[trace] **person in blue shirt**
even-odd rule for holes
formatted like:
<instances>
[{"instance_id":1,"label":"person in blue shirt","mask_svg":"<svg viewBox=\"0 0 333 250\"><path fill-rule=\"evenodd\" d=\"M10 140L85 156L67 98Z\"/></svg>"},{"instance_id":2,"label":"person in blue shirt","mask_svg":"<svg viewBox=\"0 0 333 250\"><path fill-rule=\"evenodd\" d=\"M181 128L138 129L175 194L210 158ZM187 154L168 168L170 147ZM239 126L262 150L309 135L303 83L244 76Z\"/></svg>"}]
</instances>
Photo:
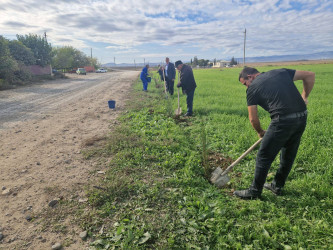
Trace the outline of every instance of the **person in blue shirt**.
<instances>
[{"instance_id":1,"label":"person in blue shirt","mask_svg":"<svg viewBox=\"0 0 333 250\"><path fill-rule=\"evenodd\" d=\"M147 64L142 70L141 75L140 73L140 78L143 84L143 91L147 92L148 83L149 77L148 73L149 65Z\"/></svg>"}]
</instances>

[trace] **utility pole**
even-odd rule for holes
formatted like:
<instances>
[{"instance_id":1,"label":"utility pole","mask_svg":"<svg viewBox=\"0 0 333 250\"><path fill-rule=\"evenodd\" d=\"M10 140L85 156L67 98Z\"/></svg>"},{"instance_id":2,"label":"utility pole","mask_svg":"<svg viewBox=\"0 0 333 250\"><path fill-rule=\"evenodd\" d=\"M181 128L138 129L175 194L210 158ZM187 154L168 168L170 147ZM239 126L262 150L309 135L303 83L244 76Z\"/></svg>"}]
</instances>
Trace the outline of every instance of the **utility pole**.
<instances>
[{"instance_id":1,"label":"utility pole","mask_svg":"<svg viewBox=\"0 0 333 250\"><path fill-rule=\"evenodd\" d=\"M92 47L91 49L91 60L92 58Z\"/></svg>"},{"instance_id":2,"label":"utility pole","mask_svg":"<svg viewBox=\"0 0 333 250\"><path fill-rule=\"evenodd\" d=\"M244 49L243 62L243 66L245 66L245 52L246 38L246 30L245 28L244 35Z\"/></svg>"},{"instance_id":3,"label":"utility pole","mask_svg":"<svg viewBox=\"0 0 333 250\"><path fill-rule=\"evenodd\" d=\"M144 59L144 67L145 65L145 57Z\"/></svg>"},{"instance_id":4,"label":"utility pole","mask_svg":"<svg viewBox=\"0 0 333 250\"><path fill-rule=\"evenodd\" d=\"M47 35L45 30L44 34L44 38L45 40L44 45L47 45ZM51 60L49 64L50 64L50 74L52 77L52 69Z\"/></svg>"},{"instance_id":5,"label":"utility pole","mask_svg":"<svg viewBox=\"0 0 333 250\"><path fill-rule=\"evenodd\" d=\"M134 58L134 63L136 69L136 63Z\"/></svg>"},{"instance_id":6,"label":"utility pole","mask_svg":"<svg viewBox=\"0 0 333 250\"><path fill-rule=\"evenodd\" d=\"M115 56L114 59L114 65L116 65L115 60Z\"/></svg>"}]
</instances>

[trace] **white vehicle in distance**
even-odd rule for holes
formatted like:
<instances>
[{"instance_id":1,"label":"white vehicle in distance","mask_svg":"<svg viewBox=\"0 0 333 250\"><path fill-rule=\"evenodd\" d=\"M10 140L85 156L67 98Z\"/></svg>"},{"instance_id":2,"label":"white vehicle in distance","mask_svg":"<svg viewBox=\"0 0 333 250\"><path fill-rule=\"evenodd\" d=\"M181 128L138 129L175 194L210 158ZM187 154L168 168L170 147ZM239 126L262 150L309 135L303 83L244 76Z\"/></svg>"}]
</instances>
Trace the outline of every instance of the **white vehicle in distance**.
<instances>
[{"instance_id":1,"label":"white vehicle in distance","mask_svg":"<svg viewBox=\"0 0 333 250\"><path fill-rule=\"evenodd\" d=\"M107 70L103 68L100 68L96 70L96 73L106 73L107 71Z\"/></svg>"}]
</instances>

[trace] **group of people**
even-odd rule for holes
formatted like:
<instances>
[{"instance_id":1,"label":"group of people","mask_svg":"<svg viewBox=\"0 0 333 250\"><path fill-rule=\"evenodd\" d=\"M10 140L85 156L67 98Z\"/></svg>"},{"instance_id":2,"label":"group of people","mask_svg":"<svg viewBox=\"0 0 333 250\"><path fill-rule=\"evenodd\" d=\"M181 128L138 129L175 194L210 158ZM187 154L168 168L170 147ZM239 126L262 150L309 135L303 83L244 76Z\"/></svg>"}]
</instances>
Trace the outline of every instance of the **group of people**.
<instances>
[{"instance_id":1,"label":"group of people","mask_svg":"<svg viewBox=\"0 0 333 250\"><path fill-rule=\"evenodd\" d=\"M239 75L239 80L247 89L246 93L249 119L252 126L262 140L256 159L256 164L253 182L249 188L244 190L238 190L234 192L235 196L242 199L253 199L260 198L263 188L268 189L276 195L281 195L287 179L297 154L301 139L307 123L307 110L308 98L315 82L315 72L286 69L276 69L266 72L260 72L255 68L245 66ZM192 116L193 112L193 100L196 84L191 67L183 63L180 60L175 62L175 66L166 58L166 66L158 69L162 80L166 82L168 91L172 95L174 90L175 72L175 67L180 73L180 80L176 87L182 87L183 93L187 94L187 116ZM271 120L269 127L265 130L261 127L257 107L259 105L270 114ZM280 151L280 164L272 183L266 183L267 175L272 163ZM294 83L299 80L303 81L303 90L301 95Z\"/></svg>"},{"instance_id":2,"label":"group of people","mask_svg":"<svg viewBox=\"0 0 333 250\"><path fill-rule=\"evenodd\" d=\"M164 67L159 66L158 70L161 80L166 84L166 90L170 95L174 95L174 87L176 76L176 72L175 67L180 74L179 81L177 84L177 88L182 88L182 92L187 95L186 102L187 100L187 111L185 116L193 116L193 103L194 93L197 86L194 77L193 72L191 67L185 64L180 60L176 61L174 65L167 56L165 60L166 63ZM149 65L146 65L143 69L140 76L141 80L143 84L143 91L147 91L148 81L147 82L148 75L148 71Z\"/></svg>"}]
</instances>

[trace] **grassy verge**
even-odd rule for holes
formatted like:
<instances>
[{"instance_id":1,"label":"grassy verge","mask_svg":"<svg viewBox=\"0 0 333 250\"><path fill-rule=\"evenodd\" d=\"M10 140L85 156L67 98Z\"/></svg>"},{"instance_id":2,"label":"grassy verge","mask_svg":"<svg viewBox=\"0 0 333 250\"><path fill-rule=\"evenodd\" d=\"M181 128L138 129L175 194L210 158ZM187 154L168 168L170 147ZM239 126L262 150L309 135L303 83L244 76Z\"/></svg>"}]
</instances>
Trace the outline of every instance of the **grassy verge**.
<instances>
[{"instance_id":1,"label":"grassy verge","mask_svg":"<svg viewBox=\"0 0 333 250\"><path fill-rule=\"evenodd\" d=\"M194 99L194 108L195 116L190 118L177 118L172 116L177 104L176 97L166 99L163 93L163 86L154 82L149 85L149 93L143 93L140 81L135 84L132 101L128 107L129 111L121 117L121 125L111 134L107 147L90 152L87 157L106 154L115 156L109 165L107 176L102 183L97 184L103 189L89 189L88 193L91 210L82 217L81 226L89 231L89 236L94 240L90 245L97 249L111 249L118 247L125 249L325 249L332 249L333 243L333 205L332 124L333 111L332 100L333 88L329 80L333 78L332 65L302 65L288 67L303 70L311 70L316 72L316 84L309 101L309 120L297 158L285 189L285 195L280 197L275 196L268 191L264 191L262 200L243 201L230 196L234 189L247 188L252 181L255 161L255 151L239 164L231 174L232 180L226 188L219 190L206 181L210 171L218 166L227 166L257 140L257 136L251 127L247 117L245 89L237 80L240 69L196 70L195 75L198 86ZM259 113L263 126L267 127L270 120L268 114L260 109ZM268 179L272 179L279 164L278 160L273 163ZM186 96L181 96L181 104L184 111L186 107ZM261 72L273 69L273 67L260 67Z\"/></svg>"}]
</instances>

